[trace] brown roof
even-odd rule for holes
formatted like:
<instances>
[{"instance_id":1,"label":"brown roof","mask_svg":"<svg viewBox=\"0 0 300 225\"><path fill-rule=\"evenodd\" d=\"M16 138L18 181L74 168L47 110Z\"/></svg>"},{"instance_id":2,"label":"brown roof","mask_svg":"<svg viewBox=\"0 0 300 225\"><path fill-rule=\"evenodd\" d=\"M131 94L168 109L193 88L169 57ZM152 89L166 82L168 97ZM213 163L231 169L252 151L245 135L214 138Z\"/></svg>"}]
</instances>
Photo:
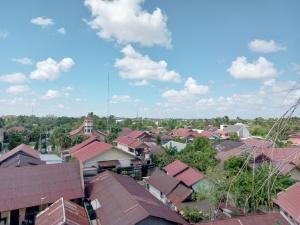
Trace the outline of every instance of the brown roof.
<instances>
[{"instance_id":1,"label":"brown roof","mask_svg":"<svg viewBox=\"0 0 300 225\"><path fill-rule=\"evenodd\" d=\"M299 205L300 199L300 183L296 183L290 187L285 191L279 193L275 199L273 200L275 204L276 204L290 215L293 219L299 223L300 223L300 209Z\"/></svg>"},{"instance_id":2,"label":"brown roof","mask_svg":"<svg viewBox=\"0 0 300 225\"><path fill-rule=\"evenodd\" d=\"M71 156L77 158L79 161L84 162L85 162L108 151L112 149L112 145L107 143L96 140L95 141L90 143L74 152L70 152Z\"/></svg>"},{"instance_id":3,"label":"brown roof","mask_svg":"<svg viewBox=\"0 0 300 225\"><path fill-rule=\"evenodd\" d=\"M151 195L148 191L138 184L130 177L121 175L107 171L100 174L88 182L87 191L88 189L88 197L92 202L97 199L100 204L100 208L96 209L96 213L102 225L130 225L137 224L147 218L154 217L173 222L176 224L187 224L180 216L166 207L161 202Z\"/></svg>"},{"instance_id":4,"label":"brown roof","mask_svg":"<svg viewBox=\"0 0 300 225\"><path fill-rule=\"evenodd\" d=\"M187 169L188 169L189 166L179 160L176 160L164 167L164 169L167 173L168 174L172 176L174 176L178 174Z\"/></svg>"},{"instance_id":5,"label":"brown roof","mask_svg":"<svg viewBox=\"0 0 300 225\"><path fill-rule=\"evenodd\" d=\"M84 141L79 144L76 145L70 148L69 151L70 155L72 153L74 153L82 148L87 145L95 141L97 141L97 137L96 136L92 136L90 137Z\"/></svg>"},{"instance_id":6,"label":"brown roof","mask_svg":"<svg viewBox=\"0 0 300 225\"><path fill-rule=\"evenodd\" d=\"M1 168L10 167L18 167L29 166L45 164L46 162L28 155L23 153L24 152L20 152L18 153L17 153L5 160L1 162L0 161L0 166Z\"/></svg>"},{"instance_id":7,"label":"brown roof","mask_svg":"<svg viewBox=\"0 0 300 225\"><path fill-rule=\"evenodd\" d=\"M157 169L151 175L146 181L146 182L160 191L166 195L173 191L180 182L181 181L177 179Z\"/></svg>"},{"instance_id":8,"label":"brown roof","mask_svg":"<svg viewBox=\"0 0 300 225\"><path fill-rule=\"evenodd\" d=\"M191 195L193 191L189 188L188 188L181 184L180 184L167 196L168 200L174 204L177 204L182 202L187 199Z\"/></svg>"},{"instance_id":9,"label":"brown roof","mask_svg":"<svg viewBox=\"0 0 300 225\"><path fill-rule=\"evenodd\" d=\"M146 135L147 133L143 131L141 131L135 130L127 134L127 137L134 138L135 139L140 138Z\"/></svg>"},{"instance_id":10,"label":"brown roof","mask_svg":"<svg viewBox=\"0 0 300 225\"><path fill-rule=\"evenodd\" d=\"M23 167L21 168L16 167L14 168L0 168L0 175L1 179L0 186L0 212L40 205L54 202L61 197L63 197L68 200L71 199L75 199L84 197L83 182L80 165L77 161L72 163L50 164Z\"/></svg>"},{"instance_id":11,"label":"brown roof","mask_svg":"<svg viewBox=\"0 0 300 225\"><path fill-rule=\"evenodd\" d=\"M126 136L133 131L131 130L133 129L128 128L124 127L126 128L122 128L120 132L119 131L118 136Z\"/></svg>"},{"instance_id":12,"label":"brown roof","mask_svg":"<svg viewBox=\"0 0 300 225\"><path fill-rule=\"evenodd\" d=\"M24 144L20 144L20 145L11 150L4 154L0 157L0 162L2 162L7 159L16 154L20 152L23 152L32 157L37 158L35 159L40 159L40 153L32 148L28 145Z\"/></svg>"},{"instance_id":13,"label":"brown roof","mask_svg":"<svg viewBox=\"0 0 300 225\"><path fill-rule=\"evenodd\" d=\"M36 218L35 224L38 225L55 225L59 224L78 225L90 225L88 218L88 217L84 208L70 201L67 201L62 198L61 198L44 210L37 215Z\"/></svg>"},{"instance_id":14,"label":"brown roof","mask_svg":"<svg viewBox=\"0 0 300 225\"><path fill-rule=\"evenodd\" d=\"M203 223L198 223L195 225L274 225L278 223L278 224L283 225L289 225L289 224L283 217L280 213L276 212L275 213L271 213L259 215L244 216L236 218L233 218L221 220L212 221Z\"/></svg>"},{"instance_id":15,"label":"brown roof","mask_svg":"<svg viewBox=\"0 0 300 225\"><path fill-rule=\"evenodd\" d=\"M204 174L201 172L191 167L186 170L182 172L175 176L175 178L176 178L184 183L186 186L190 187L204 178Z\"/></svg>"}]
</instances>

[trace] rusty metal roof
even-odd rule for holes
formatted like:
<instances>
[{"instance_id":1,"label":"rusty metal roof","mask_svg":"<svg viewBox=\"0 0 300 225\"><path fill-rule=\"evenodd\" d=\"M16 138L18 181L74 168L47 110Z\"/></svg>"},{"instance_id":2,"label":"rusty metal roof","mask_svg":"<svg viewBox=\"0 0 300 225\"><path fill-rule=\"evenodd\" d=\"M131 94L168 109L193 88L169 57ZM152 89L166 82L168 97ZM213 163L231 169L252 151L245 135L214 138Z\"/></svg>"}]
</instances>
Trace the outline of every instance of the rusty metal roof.
<instances>
[{"instance_id":1,"label":"rusty metal roof","mask_svg":"<svg viewBox=\"0 0 300 225\"><path fill-rule=\"evenodd\" d=\"M58 224L83 225L90 225L88 217L86 212L84 208L81 206L70 201L65 200L61 198L41 212L36 216L36 220L35 223L37 225L54 225Z\"/></svg>"},{"instance_id":2,"label":"rusty metal roof","mask_svg":"<svg viewBox=\"0 0 300 225\"><path fill-rule=\"evenodd\" d=\"M45 204L52 203L63 196L66 200L84 197L83 179L79 162L74 162L72 163L50 164L32 166L9 168L0 168L0 175L1 179L0 186L0 212L40 205Z\"/></svg>"},{"instance_id":3,"label":"rusty metal roof","mask_svg":"<svg viewBox=\"0 0 300 225\"><path fill-rule=\"evenodd\" d=\"M89 180L87 189L89 198L92 202L97 200L99 208L96 209L96 213L102 225L133 225L138 223L149 217L154 217L173 222L177 224L188 224L179 215L169 209L153 196L144 188L138 184L131 178L128 176L124 176L107 171L100 174L93 179Z\"/></svg>"}]
</instances>

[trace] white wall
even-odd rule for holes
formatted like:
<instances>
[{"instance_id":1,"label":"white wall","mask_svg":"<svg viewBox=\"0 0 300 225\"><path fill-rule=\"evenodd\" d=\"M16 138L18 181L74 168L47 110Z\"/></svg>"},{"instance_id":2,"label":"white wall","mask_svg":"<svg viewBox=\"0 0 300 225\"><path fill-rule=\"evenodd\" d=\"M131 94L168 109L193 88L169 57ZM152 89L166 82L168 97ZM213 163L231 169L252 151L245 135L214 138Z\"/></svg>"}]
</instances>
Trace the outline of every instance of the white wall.
<instances>
[{"instance_id":1,"label":"white wall","mask_svg":"<svg viewBox=\"0 0 300 225\"><path fill-rule=\"evenodd\" d=\"M165 204L169 203L168 202L168 200L166 196L164 195L166 194L162 194L161 196L161 192L153 186L151 185L149 185L149 187L148 191L155 197L159 200L163 202Z\"/></svg>"}]
</instances>

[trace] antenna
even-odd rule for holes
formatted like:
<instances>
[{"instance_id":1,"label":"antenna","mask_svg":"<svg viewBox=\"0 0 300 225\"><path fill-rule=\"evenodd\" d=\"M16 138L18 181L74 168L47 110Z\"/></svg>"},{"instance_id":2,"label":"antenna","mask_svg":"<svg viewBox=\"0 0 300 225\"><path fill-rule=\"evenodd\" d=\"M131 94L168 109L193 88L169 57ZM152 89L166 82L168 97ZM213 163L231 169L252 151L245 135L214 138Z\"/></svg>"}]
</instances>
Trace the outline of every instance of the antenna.
<instances>
[{"instance_id":1,"label":"antenna","mask_svg":"<svg viewBox=\"0 0 300 225\"><path fill-rule=\"evenodd\" d=\"M108 71L107 78L107 127L110 132L109 120L110 108L110 75Z\"/></svg>"}]
</instances>

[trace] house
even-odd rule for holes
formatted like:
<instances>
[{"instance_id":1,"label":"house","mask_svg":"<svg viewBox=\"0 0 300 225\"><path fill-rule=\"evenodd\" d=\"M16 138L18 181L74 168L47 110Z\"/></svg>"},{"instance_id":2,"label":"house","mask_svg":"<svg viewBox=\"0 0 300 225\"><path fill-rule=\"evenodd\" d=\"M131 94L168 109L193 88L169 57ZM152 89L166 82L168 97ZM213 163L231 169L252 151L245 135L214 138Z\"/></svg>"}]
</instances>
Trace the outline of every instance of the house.
<instances>
[{"instance_id":1,"label":"house","mask_svg":"<svg viewBox=\"0 0 300 225\"><path fill-rule=\"evenodd\" d=\"M115 143L117 148L123 150L123 151L135 154L137 156L141 156L142 154L148 147L145 143L139 140L132 137L122 136L121 136L114 140L114 144Z\"/></svg>"},{"instance_id":2,"label":"house","mask_svg":"<svg viewBox=\"0 0 300 225\"><path fill-rule=\"evenodd\" d=\"M100 140L105 141L107 134L103 132L95 130L94 125L94 116L92 112L91 113L87 113L89 114L84 118L84 122L77 128L69 133L70 138L74 138L80 135L91 136L97 136Z\"/></svg>"},{"instance_id":3,"label":"house","mask_svg":"<svg viewBox=\"0 0 300 225\"><path fill-rule=\"evenodd\" d=\"M51 164L62 163L63 161L64 160L57 155L53 154L41 154L40 156L41 160L45 162L47 164Z\"/></svg>"},{"instance_id":4,"label":"house","mask_svg":"<svg viewBox=\"0 0 300 225\"><path fill-rule=\"evenodd\" d=\"M200 136L200 134L196 131L191 130L193 129L187 128L179 128L177 129L176 129L170 132L170 135L174 138L179 138L184 139L188 141L190 141Z\"/></svg>"},{"instance_id":5,"label":"house","mask_svg":"<svg viewBox=\"0 0 300 225\"><path fill-rule=\"evenodd\" d=\"M276 212L269 212L271 213L255 215L247 216L243 216L234 218L230 218L221 220L217 220L208 222L194 224L197 225L289 225L289 224L283 217L280 213Z\"/></svg>"},{"instance_id":6,"label":"house","mask_svg":"<svg viewBox=\"0 0 300 225\"><path fill-rule=\"evenodd\" d=\"M178 205L187 200L190 200L190 198L193 192L193 190L189 188L182 184L180 180L173 177L157 169L151 175L146 181L146 187L149 192L155 197L166 205L170 208L176 211L178 206Z\"/></svg>"},{"instance_id":7,"label":"house","mask_svg":"<svg viewBox=\"0 0 300 225\"><path fill-rule=\"evenodd\" d=\"M191 188L196 191L197 191L199 187L207 186L207 184L203 185L200 183L204 182L207 183L204 178L204 174L201 172L195 169L190 167L184 163L179 160L176 160L164 167L164 171L168 174L181 181L186 187Z\"/></svg>"},{"instance_id":8,"label":"house","mask_svg":"<svg viewBox=\"0 0 300 225\"><path fill-rule=\"evenodd\" d=\"M169 209L156 199L145 189L134 181L131 177L117 174L109 171L105 171L88 181L87 186L87 194L91 204L97 216L98 223L102 225L146 225L150 224L161 225L177 225L188 224L179 215Z\"/></svg>"},{"instance_id":9,"label":"house","mask_svg":"<svg viewBox=\"0 0 300 225\"><path fill-rule=\"evenodd\" d=\"M133 131L132 129L125 127L126 128L121 128L121 130L118 134L118 136L126 136Z\"/></svg>"},{"instance_id":10,"label":"house","mask_svg":"<svg viewBox=\"0 0 300 225\"><path fill-rule=\"evenodd\" d=\"M284 191L280 192L277 196L273 201L279 208L280 212L289 223L293 225L299 225L300 223L300 209L299 205L300 199L300 183L296 183L288 188Z\"/></svg>"},{"instance_id":11,"label":"house","mask_svg":"<svg viewBox=\"0 0 300 225\"><path fill-rule=\"evenodd\" d=\"M223 141L217 141L212 144L212 145L218 152L231 150L232 149L240 147L242 145L244 145L244 143L239 141L225 140L221 140Z\"/></svg>"},{"instance_id":12,"label":"house","mask_svg":"<svg viewBox=\"0 0 300 225\"><path fill-rule=\"evenodd\" d=\"M91 136L90 138L79 144L74 146L69 150L69 154L74 158L75 158L83 164L85 172L90 171L90 173L97 173L99 166L103 165L108 163L117 162L116 166L121 167L127 167L131 165L131 160L135 158L134 154L114 147L110 144L100 141L97 137Z\"/></svg>"},{"instance_id":13,"label":"house","mask_svg":"<svg viewBox=\"0 0 300 225\"><path fill-rule=\"evenodd\" d=\"M234 124L236 125L222 125L220 126L220 130L224 131L226 136L230 137L231 135L236 134L238 135L240 139L246 139L250 137L250 133L248 129L245 124L239 123Z\"/></svg>"},{"instance_id":14,"label":"house","mask_svg":"<svg viewBox=\"0 0 300 225\"><path fill-rule=\"evenodd\" d=\"M0 175L1 179L0 186L0 214L1 216L0 221L4 221L4 225L18 225L23 222L34 223L36 214L58 199L62 197L67 200L72 200L80 202L84 195L84 186L80 163L76 162L71 163L63 163L59 164L28 166L20 168L19 167L9 168L0 168Z\"/></svg>"},{"instance_id":15,"label":"house","mask_svg":"<svg viewBox=\"0 0 300 225\"><path fill-rule=\"evenodd\" d=\"M35 222L36 225L52 225L56 224L65 225L73 225L77 224L80 225L90 225L89 221L88 216L85 209L81 206L73 202L63 199L65 198L60 198L55 202L44 210L37 214Z\"/></svg>"},{"instance_id":16,"label":"house","mask_svg":"<svg viewBox=\"0 0 300 225\"><path fill-rule=\"evenodd\" d=\"M21 126L13 126L15 127L11 127L8 129L7 130L8 133L13 132L23 132L27 129L25 127Z\"/></svg>"},{"instance_id":17,"label":"house","mask_svg":"<svg viewBox=\"0 0 300 225\"><path fill-rule=\"evenodd\" d=\"M139 140L145 142L153 141L153 137L150 133L143 131L135 130L131 132L126 135L126 137L127 137Z\"/></svg>"},{"instance_id":18,"label":"house","mask_svg":"<svg viewBox=\"0 0 300 225\"><path fill-rule=\"evenodd\" d=\"M161 146L168 149L172 149L172 148L176 149L177 152L181 152L182 150L186 148L186 144L184 143L182 143L174 141L170 141L166 143Z\"/></svg>"},{"instance_id":19,"label":"house","mask_svg":"<svg viewBox=\"0 0 300 225\"><path fill-rule=\"evenodd\" d=\"M29 146L24 144L22 144L3 154L0 158L0 168L9 167L21 167L25 166L38 165L45 164L45 162L41 160L39 152L33 149Z\"/></svg>"}]
</instances>

